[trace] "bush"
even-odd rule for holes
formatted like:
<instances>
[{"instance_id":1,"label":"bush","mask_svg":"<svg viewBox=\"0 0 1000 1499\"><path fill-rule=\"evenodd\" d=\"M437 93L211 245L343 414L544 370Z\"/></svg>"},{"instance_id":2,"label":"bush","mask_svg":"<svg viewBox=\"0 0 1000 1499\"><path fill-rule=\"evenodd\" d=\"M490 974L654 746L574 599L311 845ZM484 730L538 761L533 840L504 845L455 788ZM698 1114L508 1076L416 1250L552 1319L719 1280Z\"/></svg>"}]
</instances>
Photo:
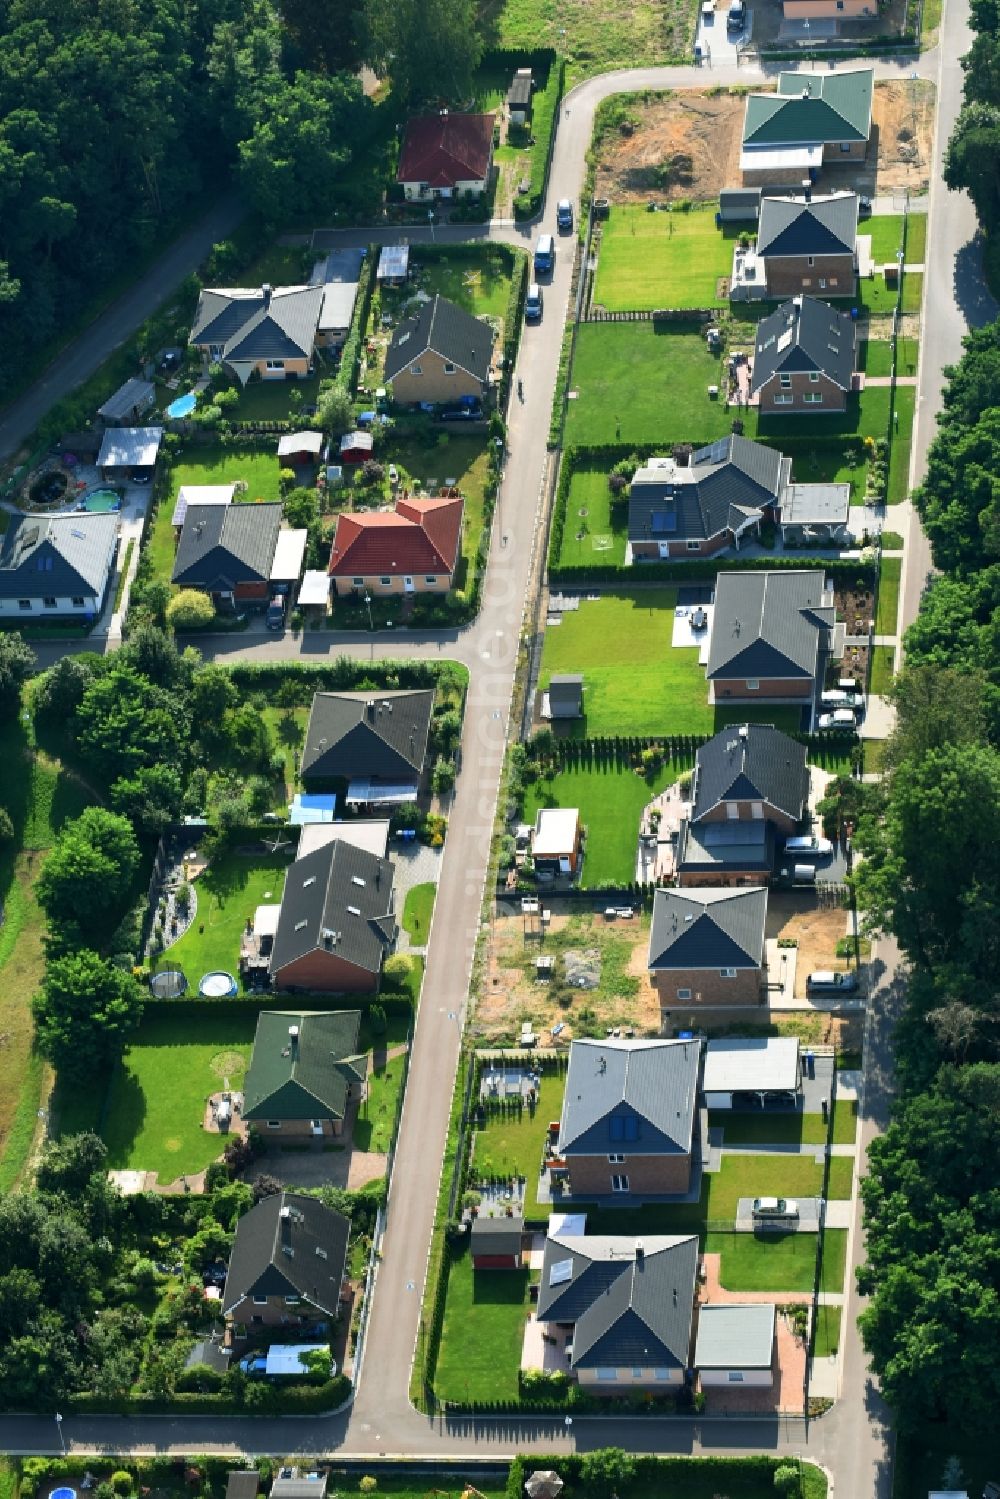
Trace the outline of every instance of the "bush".
<instances>
[{"instance_id":1,"label":"bush","mask_svg":"<svg viewBox=\"0 0 1000 1499\"><path fill-rule=\"evenodd\" d=\"M13 839L15 831L13 821L9 812L5 807L0 806L0 842L7 842Z\"/></svg>"},{"instance_id":2,"label":"bush","mask_svg":"<svg viewBox=\"0 0 1000 1499\"><path fill-rule=\"evenodd\" d=\"M387 1032L387 1018L384 1006L377 1002L373 1002L369 1007L368 1014L369 1025L373 1035L382 1036Z\"/></svg>"},{"instance_id":3,"label":"bush","mask_svg":"<svg viewBox=\"0 0 1000 1499\"><path fill-rule=\"evenodd\" d=\"M363 1475L359 1482L359 1491L366 1494L374 1493L378 1488L377 1478L371 1475Z\"/></svg>"},{"instance_id":4,"label":"bush","mask_svg":"<svg viewBox=\"0 0 1000 1499\"><path fill-rule=\"evenodd\" d=\"M166 609L166 618L168 626L176 630L202 629L215 619L215 612L210 596L193 589L185 589L174 595Z\"/></svg>"},{"instance_id":5,"label":"bush","mask_svg":"<svg viewBox=\"0 0 1000 1499\"><path fill-rule=\"evenodd\" d=\"M383 966L382 985L387 992L394 993L404 992L408 986L412 971L412 962L405 954L394 954L386 960Z\"/></svg>"},{"instance_id":6,"label":"bush","mask_svg":"<svg viewBox=\"0 0 1000 1499\"><path fill-rule=\"evenodd\" d=\"M116 1495L122 1496L130 1494L133 1488L133 1477L127 1470L116 1470L112 1475L110 1480L111 1486Z\"/></svg>"},{"instance_id":7,"label":"bush","mask_svg":"<svg viewBox=\"0 0 1000 1499\"><path fill-rule=\"evenodd\" d=\"M800 1472L797 1465L783 1464L774 1470L773 1479L773 1485L776 1493L783 1496L797 1495L800 1491Z\"/></svg>"},{"instance_id":8,"label":"bush","mask_svg":"<svg viewBox=\"0 0 1000 1499\"><path fill-rule=\"evenodd\" d=\"M452 790L455 784L456 774L454 762L439 756L432 773L432 790L438 794L443 794Z\"/></svg>"}]
</instances>

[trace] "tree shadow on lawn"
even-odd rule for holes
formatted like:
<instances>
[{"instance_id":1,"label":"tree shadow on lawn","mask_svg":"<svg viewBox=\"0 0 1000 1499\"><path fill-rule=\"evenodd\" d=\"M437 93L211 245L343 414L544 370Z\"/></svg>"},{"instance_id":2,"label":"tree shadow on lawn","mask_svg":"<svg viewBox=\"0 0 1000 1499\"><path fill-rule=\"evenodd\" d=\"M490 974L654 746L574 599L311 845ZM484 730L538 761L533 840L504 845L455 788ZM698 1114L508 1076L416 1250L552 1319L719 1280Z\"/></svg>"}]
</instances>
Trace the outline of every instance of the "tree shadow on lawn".
<instances>
[{"instance_id":1,"label":"tree shadow on lawn","mask_svg":"<svg viewBox=\"0 0 1000 1499\"><path fill-rule=\"evenodd\" d=\"M526 1298L529 1276L529 1270L476 1270L471 1266L473 1281L473 1304L512 1305L521 1306Z\"/></svg>"},{"instance_id":2,"label":"tree shadow on lawn","mask_svg":"<svg viewBox=\"0 0 1000 1499\"><path fill-rule=\"evenodd\" d=\"M273 870L276 875L285 872L292 861L287 855L267 855L262 849L260 853L246 853L228 852L217 861L210 863L198 880L199 889L208 892L220 910L224 910L227 900L246 891L254 874Z\"/></svg>"},{"instance_id":3,"label":"tree shadow on lawn","mask_svg":"<svg viewBox=\"0 0 1000 1499\"><path fill-rule=\"evenodd\" d=\"M119 1062L110 1081L105 1110L106 1115L101 1133L108 1150L108 1165L112 1170L129 1168L131 1152L144 1126L147 1114L146 1096L138 1077L127 1071L123 1062Z\"/></svg>"}]
</instances>

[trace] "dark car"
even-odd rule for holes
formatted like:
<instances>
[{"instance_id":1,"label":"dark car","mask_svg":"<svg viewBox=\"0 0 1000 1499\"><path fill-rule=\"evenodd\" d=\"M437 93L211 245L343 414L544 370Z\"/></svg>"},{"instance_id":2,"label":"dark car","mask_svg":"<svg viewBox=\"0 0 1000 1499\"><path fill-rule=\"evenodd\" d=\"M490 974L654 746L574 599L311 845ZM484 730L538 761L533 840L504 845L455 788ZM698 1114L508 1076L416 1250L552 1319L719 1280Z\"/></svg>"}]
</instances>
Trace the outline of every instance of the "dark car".
<instances>
[{"instance_id":1,"label":"dark car","mask_svg":"<svg viewBox=\"0 0 1000 1499\"><path fill-rule=\"evenodd\" d=\"M468 406L446 407L436 413L436 419L440 421L464 421L481 420L483 416L482 408L476 404L475 406Z\"/></svg>"},{"instance_id":2,"label":"dark car","mask_svg":"<svg viewBox=\"0 0 1000 1499\"><path fill-rule=\"evenodd\" d=\"M570 232L573 228L574 218L572 202L568 199L558 201L556 213L557 228L563 232Z\"/></svg>"},{"instance_id":3,"label":"dark car","mask_svg":"<svg viewBox=\"0 0 1000 1499\"><path fill-rule=\"evenodd\" d=\"M266 625L269 630L281 631L284 627L286 599L279 594L274 594L271 599L266 614Z\"/></svg>"},{"instance_id":4,"label":"dark car","mask_svg":"<svg viewBox=\"0 0 1000 1499\"><path fill-rule=\"evenodd\" d=\"M130 471L130 479L132 483L142 485L150 483L153 477L153 470L150 468L135 468Z\"/></svg>"}]
</instances>

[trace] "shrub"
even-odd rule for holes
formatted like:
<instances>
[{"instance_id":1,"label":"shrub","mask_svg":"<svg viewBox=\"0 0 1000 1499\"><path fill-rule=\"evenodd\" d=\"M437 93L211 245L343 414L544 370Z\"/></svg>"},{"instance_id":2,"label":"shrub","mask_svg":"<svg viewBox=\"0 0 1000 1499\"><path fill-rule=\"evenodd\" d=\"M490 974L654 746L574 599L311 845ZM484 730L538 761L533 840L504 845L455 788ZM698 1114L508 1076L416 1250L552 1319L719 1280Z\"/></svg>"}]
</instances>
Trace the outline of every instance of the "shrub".
<instances>
[{"instance_id":1,"label":"shrub","mask_svg":"<svg viewBox=\"0 0 1000 1499\"><path fill-rule=\"evenodd\" d=\"M456 775L454 762L439 756L432 773L432 788L435 793L442 794L449 792L454 787Z\"/></svg>"},{"instance_id":2,"label":"shrub","mask_svg":"<svg viewBox=\"0 0 1000 1499\"><path fill-rule=\"evenodd\" d=\"M782 1464L773 1471L773 1485L776 1493L783 1496L797 1495L800 1490L800 1472L797 1465L787 1464Z\"/></svg>"},{"instance_id":3,"label":"shrub","mask_svg":"<svg viewBox=\"0 0 1000 1499\"><path fill-rule=\"evenodd\" d=\"M0 807L0 842L7 842L13 839L15 830L11 816L8 810L4 807Z\"/></svg>"},{"instance_id":4,"label":"shrub","mask_svg":"<svg viewBox=\"0 0 1000 1499\"><path fill-rule=\"evenodd\" d=\"M369 459L362 466L361 474L363 483L367 485L375 485L383 482L385 474L384 466L377 459Z\"/></svg>"},{"instance_id":5,"label":"shrub","mask_svg":"<svg viewBox=\"0 0 1000 1499\"><path fill-rule=\"evenodd\" d=\"M363 1475L359 1482L359 1488L360 1492L367 1494L375 1492L378 1486L376 1477L371 1475Z\"/></svg>"},{"instance_id":6,"label":"shrub","mask_svg":"<svg viewBox=\"0 0 1000 1499\"><path fill-rule=\"evenodd\" d=\"M411 960L405 954L394 954L385 961L383 968L382 980L383 988L392 993L400 993L407 989L412 970Z\"/></svg>"},{"instance_id":7,"label":"shrub","mask_svg":"<svg viewBox=\"0 0 1000 1499\"><path fill-rule=\"evenodd\" d=\"M377 1036L385 1035L387 1028L387 1020L385 1008L379 1002L374 1002L369 1006L368 1015L369 1023L372 1033Z\"/></svg>"},{"instance_id":8,"label":"shrub","mask_svg":"<svg viewBox=\"0 0 1000 1499\"><path fill-rule=\"evenodd\" d=\"M122 1496L131 1493L133 1486L132 1474L125 1470L116 1470L111 1477L110 1482L115 1494Z\"/></svg>"},{"instance_id":9,"label":"shrub","mask_svg":"<svg viewBox=\"0 0 1000 1499\"><path fill-rule=\"evenodd\" d=\"M186 589L175 594L166 608L166 617L168 625L175 630L183 630L203 628L210 624L215 618L215 611L210 597L206 594L193 589Z\"/></svg>"}]
</instances>

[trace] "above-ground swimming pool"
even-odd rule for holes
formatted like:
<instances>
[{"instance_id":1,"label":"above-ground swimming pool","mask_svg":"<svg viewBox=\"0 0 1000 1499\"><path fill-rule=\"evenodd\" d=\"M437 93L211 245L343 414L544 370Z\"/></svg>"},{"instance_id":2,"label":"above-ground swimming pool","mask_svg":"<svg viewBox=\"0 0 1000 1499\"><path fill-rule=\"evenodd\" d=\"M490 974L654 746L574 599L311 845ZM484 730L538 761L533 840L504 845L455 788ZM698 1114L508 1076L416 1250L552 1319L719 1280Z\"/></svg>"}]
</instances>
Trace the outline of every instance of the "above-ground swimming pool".
<instances>
[{"instance_id":1,"label":"above-ground swimming pool","mask_svg":"<svg viewBox=\"0 0 1000 1499\"><path fill-rule=\"evenodd\" d=\"M233 975L224 971L210 971L203 976L199 986L199 995L203 997L233 997L237 992L237 981Z\"/></svg>"},{"instance_id":2,"label":"above-ground swimming pool","mask_svg":"<svg viewBox=\"0 0 1000 1499\"><path fill-rule=\"evenodd\" d=\"M108 513L120 510L122 505L121 495L115 490L106 486L93 489L79 496L76 502L76 509L94 513Z\"/></svg>"},{"instance_id":3,"label":"above-ground swimming pool","mask_svg":"<svg viewBox=\"0 0 1000 1499\"><path fill-rule=\"evenodd\" d=\"M51 1491L50 1499L76 1499L76 1490L70 1487L59 1487Z\"/></svg>"},{"instance_id":4,"label":"above-ground swimming pool","mask_svg":"<svg viewBox=\"0 0 1000 1499\"><path fill-rule=\"evenodd\" d=\"M193 390L180 396L170 403L166 409L165 415L170 418L182 418L191 414L197 404L197 395Z\"/></svg>"}]
</instances>

